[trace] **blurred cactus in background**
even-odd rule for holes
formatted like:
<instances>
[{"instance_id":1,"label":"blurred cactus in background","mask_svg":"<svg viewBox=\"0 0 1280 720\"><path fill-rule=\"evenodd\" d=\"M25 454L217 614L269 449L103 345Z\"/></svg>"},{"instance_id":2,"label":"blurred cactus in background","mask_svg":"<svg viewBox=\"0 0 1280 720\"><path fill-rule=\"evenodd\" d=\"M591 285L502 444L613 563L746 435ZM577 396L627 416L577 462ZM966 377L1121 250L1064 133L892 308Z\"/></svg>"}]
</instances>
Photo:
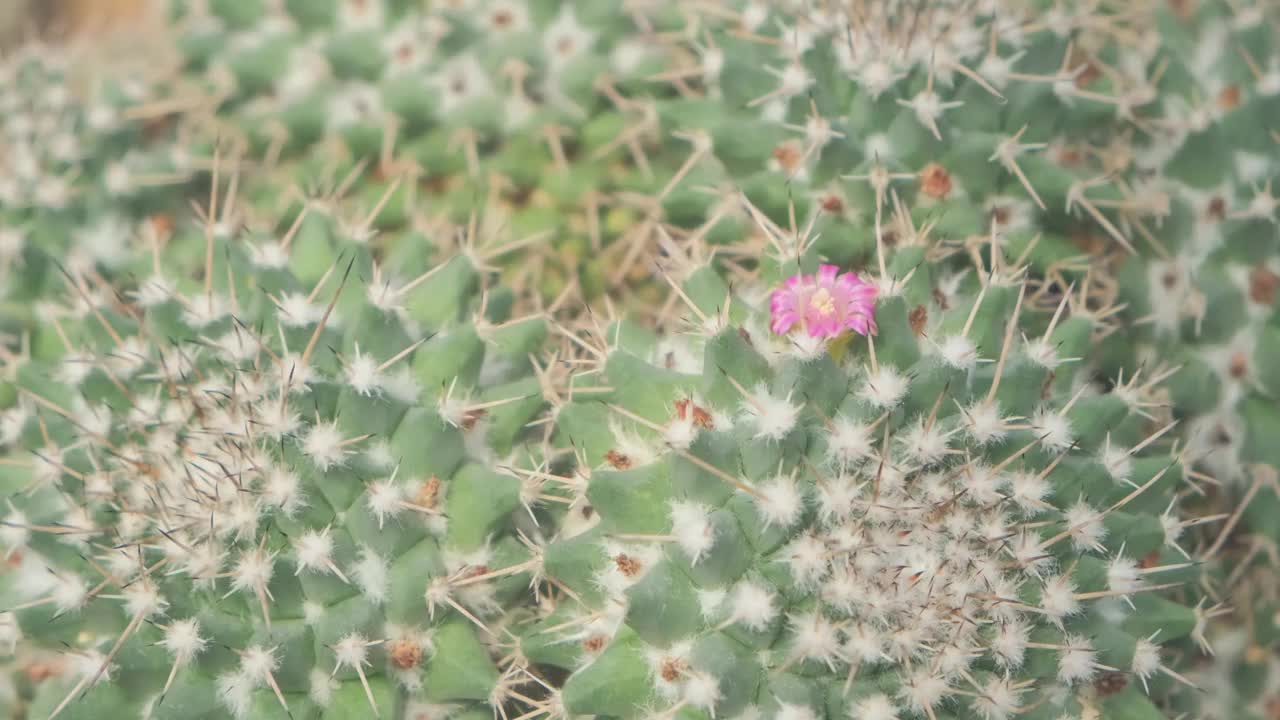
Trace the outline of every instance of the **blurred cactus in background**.
<instances>
[{"instance_id":1,"label":"blurred cactus in background","mask_svg":"<svg viewBox=\"0 0 1280 720\"><path fill-rule=\"evenodd\" d=\"M59 3L43 24L66 32L28 39L0 57L0 652L0 716L19 718L779 718L784 720L1269 718L1276 710L1277 455L1275 449L1280 163L1280 11L1262 0L1138 0L1129 4L1043 0L605 2L533 0L169 0L153 6Z\"/></svg>"}]
</instances>

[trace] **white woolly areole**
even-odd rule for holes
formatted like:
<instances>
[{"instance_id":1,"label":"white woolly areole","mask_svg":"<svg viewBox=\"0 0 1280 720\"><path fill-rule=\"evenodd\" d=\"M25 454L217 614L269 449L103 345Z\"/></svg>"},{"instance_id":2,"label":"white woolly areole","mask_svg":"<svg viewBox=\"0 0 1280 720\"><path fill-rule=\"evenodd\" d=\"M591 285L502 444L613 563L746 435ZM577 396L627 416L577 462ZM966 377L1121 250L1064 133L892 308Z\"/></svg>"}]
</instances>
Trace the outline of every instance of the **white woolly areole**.
<instances>
[{"instance_id":1,"label":"white woolly areole","mask_svg":"<svg viewBox=\"0 0 1280 720\"><path fill-rule=\"evenodd\" d=\"M1046 338L1041 337L1028 340L1024 348L1025 355L1039 366L1049 370L1054 370L1064 362L1059 356L1057 347Z\"/></svg>"},{"instance_id":2,"label":"white woolly areole","mask_svg":"<svg viewBox=\"0 0 1280 720\"><path fill-rule=\"evenodd\" d=\"M390 443L384 439L380 439L372 442L369 446L364 455L366 462L376 467L384 469L394 469L396 462L393 450Z\"/></svg>"},{"instance_id":3,"label":"white woolly areole","mask_svg":"<svg viewBox=\"0 0 1280 720\"><path fill-rule=\"evenodd\" d=\"M383 529L386 518L395 516L401 512L404 501L404 489L391 480L386 480L379 482L371 483L368 488L366 498L366 504L371 514L377 519L379 529Z\"/></svg>"},{"instance_id":4,"label":"white woolly areole","mask_svg":"<svg viewBox=\"0 0 1280 720\"><path fill-rule=\"evenodd\" d=\"M211 584L220 572L225 560L225 553L214 543L202 543L192 547L189 552L178 548L183 552L181 564L182 571L188 574L198 586Z\"/></svg>"},{"instance_id":5,"label":"white woolly areole","mask_svg":"<svg viewBox=\"0 0 1280 720\"><path fill-rule=\"evenodd\" d=\"M658 444L634 431L625 423L614 417L609 418L609 430L614 439L614 450L631 460L634 465L648 465L658 460L662 451ZM670 428L665 434L669 445L679 449L686 449L696 435L696 429L693 425L691 416L682 420L677 413L670 423L671 428L680 423L682 427L673 431L676 437L673 441Z\"/></svg>"},{"instance_id":6,"label":"white woolly areole","mask_svg":"<svg viewBox=\"0 0 1280 720\"><path fill-rule=\"evenodd\" d=\"M217 293L202 294L188 300L185 308L184 319L196 329L201 329L222 319L229 313L229 306L225 299Z\"/></svg>"},{"instance_id":7,"label":"white woolly areole","mask_svg":"<svg viewBox=\"0 0 1280 720\"><path fill-rule=\"evenodd\" d=\"M906 453L907 458L915 464L925 467L933 465L945 458L948 453L950 432L944 430L938 422L931 422L928 418L921 418L907 429L900 441Z\"/></svg>"},{"instance_id":8,"label":"white woolly areole","mask_svg":"<svg viewBox=\"0 0 1280 720\"><path fill-rule=\"evenodd\" d=\"M968 434L977 445L983 446L1000 442L1007 435L1008 431L998 403L979 400L965 409L963 416L966 430Z\"/></svg>"},{"instance_id":9,"label":"white woolly areole","mask_svg":"<svg viewBox=\"0 0 1280 720\"><path fill-rule=\"evenodd\" d=\"M388 574L387 561L370 547L365 547L360 549L360 556L351 570L356 583L356 587L360 588L360 594L375 605L380 605L387 600L387 594L390 590L390 579Z\"/></svg>"},{"instance_id":10,"label":"white woolly areole","mask_svg":"<svg viewBox=\"0 0 1280 720\"><path fill-rule=\"evenodd\" d=\"M103 654L93 649L89 649L74 653L68 654L71 673L73 677L86 679L102 673L93 684L97 685L110 682L113 677L116 666L112 664L103 669L107 659Z\"/></svg>"},{"instance_id":11,"label":"white woolly areole","mask_svg":"<svg viewBox=\"0 0 1280 720\"><path fill-rule=\"evenodd\" d=\"M627 589L641 580L649 570L660 562L662 555L661 547L651 544L647 545L625 546L619 543L605 541L602 549L607 561L603 569L597 574L596 581L612 597L623 598Z\"/></svg>"},{"instance_id":12,"label":"white woolly areole","mask_svg":"<svg viewBox=\"0 0 1280 720\"><path fill-rule=\"evenodd\" d=\"M896 407L905 395L908 389L908 381L896 368L886 365L880 365L876 370L869 372L864 380L863 386L859 390L859 396L876 409L890 409Z\"/></svg>"},{"instance_id":13,"label":"white woolly areole","mask_svg":"<svg viewBox=\"0 0 1280 720\"><path fill-rule=\"evenodd\" d=\"M289 251L282 243L271 240L249 245L250 260L256 267L276 270L285 268L290 260Z\"/></svg>"},{"instance_id":14,"label":"white woolly areole","mask_svg":"<svg viewBox=\"0 0 1280 720\"><path fill-rule=\"evenodd\" d=\"M898 708L889 697L881 693L877 693L863 698L855 703L850 709L849 716L851 720L899 720Z\"/></svg>"},{"instance_id":15,"label":"white woolly areole","mask_svg":"<svg viewBox=\"0 0 1280 720\"><path fill-rule=\"evenodd\" d=\"M344 369L347 383L357 394L367 397L377 395L382 391L383 381L380 376L379 363L372 356L362 353L357 343L352 357Z\"/></svg>"},{"instance_id":16,"label":"white woolly areole","mask_svg":"<svg viewBox=\"0 0 1280 720\"><path fill-rule=\"evenodd\" d=\"M307 530L294 544L295 557L297 565L295 575L306 570L323 573L331 572L333 542L330 529L320 530Z\"/></svg>"},{"instance_id":17,"label":"white woolly areole","mask_svg":"<svg viewBox=\"0 0 1280 720\"><path fill-rule=\"evenodd\" d=\"M359 0L342 0L338 4L338 16L337 21L340 27L365 30L367 29L384 28L386 24L384 7L382 3Z\"/></svg>"},{"instance_id":18,"label":"white woolly areole","mask_svg":"<svg viewBox=\"0 0 1280 720\"><path fill-rule=\"evenodd\" d=\"M274 572L274 556L259 549L254 549L241 555L232 573L231 584L234 591L255 593L259 587L265 588L269 584Z\"/></svg>"},{"instance_id":19,"label":"white woolly areole","mask_svg":"<svg viewBox=\"0 0 1280 720\"><path fill-rule=\"evenodd\" d=\"M840 521L848 520L855 508L855 503L865 486L865 482L859 482L851 477L842 475L823 482L817 486L816 499L820 523L828 526ZM843 526L836 525L840 530Z\"/></svg>"},{"instance_id":20,"label":"white woolly areole","mask_svg":"<svg viewBox=\"0 0 1280 720\"><path fill-rule=\"evenodd\" d=\"M312 627L322 620L326 612L325 606L315 602L309 601L303 602L303 615L304 623Z\"/></svg>"},{"instance_id":21,"label":"white woolly areole","mask_svg":"<svg viewBox=\"0 0 1280 720\"><path fill-rule=\"evenodd\" d=\"M302 492L299 478L293 473L282 467L275 467L267 474L261 490L260 500L267 506L277 508L287 517L291 517L305 505L305 497Z\"/></svg>"},{"instance_id":22,"label":"white woolly areole","mask_svg":"<svg viewBox=\"0 0 1280 720\"><path fill-rule=\"evenodd\" d=\"M1107 567L1107 574L1108 586L1111 591L1127 595L1140 590L1143 586L1143 582L1141 572L1137 562L1131 557L1120 555L1111 560Z\"/></svg>"},{"instance_id":23,"label":"white woolly areole","mask_svg":"<svg viewBox=\"0 0 1280 720\"><path fill-rule=\"evenodd\" d=\"M826 545L819 538L812 534L806 534L795 540L784 549L782 555L791 575L800 587L815 588L826 575L829 569Z\"/></svg>"},{"instance_id":24,"label":"white woolly areole","mask_svg":"<svg viewBox=\"0 0 1280 720\"><path fill-rule=\"evenodd\" d=\"M873 455L874 446L871 428L867 425L844 417L838 417L833 420L830 432L827 436L827 459L839 467L846 468L854 465Z\"/></svg>"},{"instance_id":25,"label":"white woolly areole","mask_svg":"<svg viewBox=\"0 0 1280 720\"><path fill-rule=\"evenodd\" d=\"M169 301L175 296L176 287L172 280L158 273L151 276L139 284L138 289L132 293L132 297L144 308L156 307Z\"/></svg>"},{"instance_id":26,"label":"white woolly areole","mask_svg":"<svg viewBox=\"0 0 1280 720\"><path fill-rule=\"evenodd\" d=\"M1164 536L1164 545L1181 550L1178 544L1179 539L1185 530L1185 526L1174 512L1174 506L1172 503L1169 508L1160 516L1159 520Z\"/></svg>"},{"instance_id":27,"label":"white woolly areole","mask_svg":"<svg viewBox=\"0 0 1280 720\"><path fill-rule=\"evenodd\" d=\"M333 648L337 665L337 668L348 667L354 669L361 668L368 664L368 659L370 643L364 636L358 633L352 633L345 636L336 643Z\"/></svg>"},{"instance_id":28,"label":"white woolly areole","mask_svg":"<svg viewBox=\"0 0 1280 720\"><path fill-rule=\"evenodd\" d=\"M1057 676L1061 683L1070 684L1087 681L1093 678L1099 668L1096 658L1096 653L1090 641L1085 637L1074 635L1068 635L1063 641L1059 657Z\"/></svg>"},{"instance_id":29,"label":"white woolly areole","mask_svg":"<svg viewBox=\"0 0 1280 720\"><path fill-rule=\"evenodd\" d=\"M1186 261L1180 258L1164 260L1154 259L1147 269L1148 305L1151 309L1152 326L1162 335L1176 333L1187 307L1192 287L1191 271Z\"/></svg>"},{"instance_id":30,"label":"white woolly areole","mask_svg":"<svg viewBox=\"0 0 1280 720\"><path fill-rule=\"evenodd\" d=\"M663 430L663 438L666 444L675 450L686 450L691 446L698 436L700 429L695 423L693 417L674 417Z\"/></svg>"},{"instance_id":31,"label":"white woolly areole","mask_svg":"<svg viewBox=\"0 0 1280 720\"><path fill-rule=\"evenodd\" d=\"M279 300L279 320L287 327L301 328L318 323L323 317L326 306L316 303L311 303L306 294L294 292L282 294ZM332 313L327 323L333 323L335 318Z\"/></svg>"},{"instance_id":32,"label":"white woolly areole","mask_svg":"<svg viewBox=\"0 0 1280 720\"><path fill-rule=\"evenodd\" d=\"M307 431L303 439L302 446L303 451L319 470L325 471L342 463L348 452L342 444L344 438L335 421L331 422L322 422L311 426Z\"/></svg>"},{"instance_id":33,"label":"white woolly areole","mask_svg":"<svg viewBox=\"0 0 1280 720\"><path fill-rule=\"evenodd\" d=\"M710 673L704 672L691 672L686 680L682 689L682 700L692 706L708 710L712 710L721 697L721 692L718 679Z\"/></svg>"},{"instance_id":34,"label":"white woolly areole","mask_svg":"<svg viewBox=\"0 0 1280 720\"><path fill-rule=\"evenodd\" d=\"M1049 578L1044 581L1041 592L1041 608L1049 618L1059 624L1068 617L1074 615L1080 611L1079 601L1075 597L1076 589L1070 578L1064 575Z\"/></svg>"},{"instance_id":35,"label":"white woolly areole","mask_svg":"<svg viewBox=\"0 0 1280 720\"><path fill-rule=\"evenodd\" d=\"M825 338L811 336L804 333L796 333L787 337L786 351L788 356L803 362L813 361L827 354L828 343Z\"/></svg>"},{"instance_id":36,"label":"white woolly areole","mask_svg":"<svg viewBox=\"0 0 1280 720\"><path fill-rule=\"evenodd\" d=\"M938 345L938 352L944 362L950 367L968 371L975 367L978 359L977 348L970 339L963 335L953 335L945 338Z\"/></svg>"},{"instance_id":37,"label":"white woolly areole","mask_svg":"<svg viewBox=\"0 0 1280 720\"><path fill-rule=\"evenodd\" d=\"M50 597L59 614L69 613L81 609L87 601L89 589L86 581L77 575L65 574L57 574L55 579Z\"/></svg>"},{"instance_id":38,"label":"white woolly areole","mask_svg":"<svg viewBox=\"0 0 1280 720\"><path fill-rule=\"evenodd\" d=\"M184 665L202 652L207 644L207 640L200 635L200 626L197 620L193 619L176 620L166 627L161 643L177 664Z\"/></svg>"},{"instance_id":39,"label":"white woolly areole","mask_svg":"<svg viewBox=\"0 0 1280 720\"><path fill-rule=\"evenodd\" d=\"M334 691L338 688L338 682L331 673L316 668L311 671L309 678L309 685L308 696L318 706L326 708L331 704Z\"/></svg>"},{"instance_id":40,"label":"white woolly areole","mask_svg":"<svg viewBox=\"0 0 1280 720\"><path fill-rule=\"evenodd\" d=\"M759 496L754 499L757 512L766 527L790 528L800 520L805 508L804 497L794 477L786 476L779 476L759 485L755 489Z\"/></svg>"},{"instance_id":41,"label":"white woolly areole","mask_svg":"<svg viewBox=\"0 0 1280 720\"><path fill-rule=\"evenodd\" d=\"M676 501L671 508L672 530L677 542L693 563L697 563L714 545L715 537L715 529L710 516L710 510L706 505L685 501Z\"/></svg>"},{"instance_id":42,"label":"white woolly areole","mask_svg":"<svg viewBox=\"0 0 1280 720\"><path fill-rule=\"evenodd\" d=\"M0 525L0 545L7 551L19 550L25 547L30 537L30 532L27 527L28 521L24 513L10 505L10 510Z\"/></svg>"},{"instance_id":43,"label":"white woolly areole","mask_svg":"<svg viewBox=\"0 0 1280 720\"><path fill-rule=\"evenodd\" d=\"M774 593L765 586L754 581L745 580L740 582L733 588L730 600L731 604L731 618L753 632L760 632L766 629L778 615Z\"/></svg>"},{"instance_id":44,"label":"white woolly areole","mask_svg":"<svg viewBox=\"0 0 1280 720\"><path fill-rule=\"evenodd\" d=\"M1099 456L1099 460L1113 480L1118 483L1125 483L1129 481L1133 468L1130 452L1124 448L1113 446L1109 438Z\"/></svg>"},{"instance_id":45,"label":"white woolly areole","mask_svg":"<svg viewBox=\"0 0 1280 720\"><path fill-rule=\"evenodd\" d=\"M563 6L557 17L543 32L543 44L545 53L552 68L558 70L590 48L595 43L595 34L579 21L571 6Z\"/></svg>"},{"instance_id":46,"label":"white woolly areole","mask_svg":"<svg viewBox=\"0 0 1280 720\"><path fill-rule=\"evenodd\" d=\"M726 600L728 594L726 590L719 588L714 589L700 590L697 591L700 613L704 619L709 621L719 616Z\"/></svg>"},{"instance_id":47,"label":"white woolly areole","mask_svg":"<svg viewBox=\"0 0 1280 720\"><path fill-rule=\"evenodd\" d=\"M1039 434L1041 444L1050 449L1061 451L1070 447L1074 441L1073 431L1069 419L1062 413L1049 409L1041 409L1032 417L1031 424L1035 432Z\"/></svg>"},{"instance_id":48,"label":"white woolly areole","mask_svg":"<svg viewBox=\"0 0 1280 720\"><path fill-rule=\"evenodd\" d=\"M1132 672L1145 682L1161 668L1160 647L1147 638L1139 638L1136 643L1131 664Z\"/></svg>"},{"instance_id":49,"label":"white woolly areole","mask_svg":"<svg viewBox=\"0 0 1280 720\"><path fill-rule=\"evenodd\" d=\"M996 629L991 642L991 651L996 661L1003 669L1016 669L1022 666L1030 638L1030 627L1020 620L1016 620L1000 624Z\"/></svg>"},{"instance_id":50,"label":"white woolly areole","mask_svg":"<svg viewBox=\"0 0 1280 720\"><path fill-rule=\"evenodd\" d=\"M1046 499L1052 494L1052 486L1044 476L1027 472L1016 472L1011 475L1009 481L1009 495L1023 515L1031 516L1047 508Z\"/></svg>"},{"instance_id":51,"label":"white woolly areole","mask_svg":"<svg viewBox=\"0 0 1280 720\"><path fill-rule=\"evenodd\" d=\"M983 720L1007 720L1020 712L1019 698L1025 689L1017 686L1007 677L993 677L982 688L982 692L978 693L973 700L973 706Z\"/></svg>"},{"instance_id":52,"label":"white woolly areole","mask_svg":"<svg viewBox=\"0 0 1280 720\"><path fill-rule=\"evenodd\" d=\"M761 384L755 388L752 396L744 401L741 408L742 415L755 423L757 439L779 440L786 436L795 426L799 415L800 407L791 403L790 398L780 398L771 394L765 385Z\"/></svg>"},{"instance_id":53,"label":"white woolly areole","mask_svg":"<svg viewBox=\"0 0 1280 720\"><path fill-rule=\"evenodd\" d=\"M255 645L248 648L241 655L240 674L253 682L255 686L267 683L271 675L279 667L279 660L275 654L275 648L269 648Z\"/></svg>"},{"instance_id":54,"label":"white woolly areole","mask_svg":"<svg viewBox=\"0 0 1280 720\"><path fill-rule=\"evenodd\" d=\"M130 617L141 616L145 618L163 612L169 605L152 582L144 580L128 585L122 592L125 603L125 610Z\"/></svg>"},{"instance_id":55,"label":"white woolly areole","mask_svg":"<svg viewBox=\"0 0 1280 720\"><path fill-rule=\"evenodd\" d=\"M223 702L236 718L248 718L252 703L252 693L259 686L266 683L276 668L278 661L275 657L272 650L254 646L243 652L241 658L241 664L238 671L225 674L218 678L218 687L219 695Z\"/></svg>"},{"instance_id":56,"label":"white woolly areole","mask_svg":"<svg viewBox=\"0 0 1280 720\"><path fill-rule=\"evenodd\" d=\"M941 702L950 692L948 682L928 668L922 668L906 678L899 692L899 696L911 711L918 715L931 713L933 708Z\"/></svg>"},{"instance_id":57,"label":"white woolly areole","mask_svg":"<svg viewBox=\"0 0 1280 720\"><path fill-rule=\"evenodd\" d=\"M1089 505L1082 499L1073 504L1064 514L1064 519L1068 526L1067 529L1077 550L1098 550L1102 548L1101 542L1107 535L1103 514Z\"/></svg>"},{"instance_id":58,"label":"white woolly areole","mask_svg":"<svg viewBox=\"0 0 1280 720\"><path fill-rule=\"evenodd\" d=\"M842 652L839 632L836 626L819 612L812 612L788 617L792 634L791 643L792 654L797 657L825 664L833 672Z\"/></svg>"},{"instance_id":59,"label":"white woolly areole","mask_svg":"<svg viewBox=\"0 0 1280 720\"><path fill-rule=\"evenodd\" d=\"M690 673L690 659L693 642L687 639L674 642L667 648L646 648L644 652L646 662L649 667L650 679L656 691L663 697L670 701L676 700L682 691L683 682L687 679Z\"/></svg>"},{"instance_id":60,"label":"white woolly areole","mask_svg":"<svg viewBox=\"0 0 1280 720\"><path fill-rule=\"evenodd\" d=\"M846 630L844 650L847 657L863 664L875 664L885 659L883 638L878 630L865 624L858 624Z\"/></svg>"}]
</instances>

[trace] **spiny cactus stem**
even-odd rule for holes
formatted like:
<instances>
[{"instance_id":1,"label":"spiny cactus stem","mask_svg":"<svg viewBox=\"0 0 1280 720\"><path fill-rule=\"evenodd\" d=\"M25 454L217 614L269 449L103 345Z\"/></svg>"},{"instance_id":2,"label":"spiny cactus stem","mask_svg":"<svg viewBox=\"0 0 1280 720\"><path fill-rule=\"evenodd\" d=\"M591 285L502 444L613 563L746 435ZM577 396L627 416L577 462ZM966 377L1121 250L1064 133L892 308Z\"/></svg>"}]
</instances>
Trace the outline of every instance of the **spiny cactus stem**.
<instances>
[{"instance_id":1,"label":"spiny cactus stem","mask_svg":"<svg viewBox=\"0 0 1280 720\"><path fill-rule=\"evenodd\" d=\"M1067 193L1066 209L1068 213L1077 205L1085 210L1092 218L1096 222L1131 255L1136 255L1137 251L1130 242L1085 194L1085 190L1105 182L1109 179L1103 175L1094 179L1077 181L1072 184Z\"/></svg>"},{"instance_id":2,"label":"spiny cactus stem","mask_svg":"<svg viewBox=\"0 0 1280 720\"><path fill-rule=\"evenodd\" d=\"M1212 545L1203 556L1207 560L1214 558L1224 547L1249 505L1263 488L1269 485L1273 488L1280 490L1280 485L1277 484L1277 471L1273 468L1259 465L1255 467L1253 471L1254 478L1248 489L1226 521Z\"/></svg>"},{"instance_id":3,"label":"spiny cactus stem","mask_svg":"<svg viewBox=\"0 0 1280 720\"><path fill-rule=\"evenodd\" d=\"M352 257L349 261L337 288L326 307L322 316L311 336L300 358L300 364L304 367L308 367L310 357L313 353L336 304L348 280L356 258ZM286 385L285 394L289 391Z\"/></svg>"},{"instance_id":4,"label":"spiny cactus stem","mask_svg":"<svg viewBox=\"0 0 1280 720\"><path fill-rule=\"evenodd\" d=\"M148 616L164 610L164 600L148 586L150 573L166 563L166 558L149 567L143 567L143 576L133 582L144 583L140 592L150 592L153 597L145 598L134 612L131 619L95 672L84 675L51 714L49 720L54 720L81 692L97 683L107 671L124 644L133 634Z\"/></svg>"}]
</instances>

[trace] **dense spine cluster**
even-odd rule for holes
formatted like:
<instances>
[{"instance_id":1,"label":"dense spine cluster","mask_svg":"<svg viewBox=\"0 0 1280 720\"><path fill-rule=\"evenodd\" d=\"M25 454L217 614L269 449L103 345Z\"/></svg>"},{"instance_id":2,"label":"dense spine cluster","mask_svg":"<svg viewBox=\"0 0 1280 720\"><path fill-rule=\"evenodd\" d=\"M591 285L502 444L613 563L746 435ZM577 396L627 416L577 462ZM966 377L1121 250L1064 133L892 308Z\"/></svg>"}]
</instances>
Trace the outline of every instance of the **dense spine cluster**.
<instances>
[{"instance_id":1,"label":"dense spine cluster","mask_svg":"<svg viewBox=\"0 0 1280 720\"><path fill-rule=\"evenodd\" d=\"M528 248L519 255L525 268L508 271L508 284L534 284L549 301L567 288L593 298L648 273L634 249L646 243L626 225L675 189L689 145L658 117L659 92L643 79L660 68L667 50L662 39L682 18L675 6L638 7L632 16L595 3L489 2L419 6L383 0L329 0L312 3L179 2L176 23L190 72L202 78L219 107L219 117L265 157L267 193L315 172L317 158L333 156L360 163L348 182L371 203L395 185L382 216L401 217L400 207L419 198L432 217L462 225L479 206L487 218L486 244Z\"/></svg>"},{"instance_id":2,"label":"dense spine cluster","mask_svg":"<svg viewBox=\"0 0 1280 720\"><path fill-rule=\"evenodd\" d=\"M1170 55L1160 98L1150 114L1160 130L1137 148L1131 173L1165 196L1164 218L1140 253L1116 264L1121 300L1126 304L1124 341L1114 340L1106 354L1120 362L1139 360L1169 376L1169 398L1178 416L1184 419L1186 446L1210 478L1225 483L1233 500L1247 499L1247 531L1277 539L1273 523L1265 519L1277 509L1277 489L1270 469L1280 465L1270 438L1275 428L1274 397L1280 386L1274 359L1280 348L1280 317L1277 290L1280 286L1280 201L1276 195L1280 138L1272 124L1280 105L1280 51L1275 10L1259 6L1228 10L1212 6L1165 14L1164 24Z\"/></svg>"},{"instance_id":3,"label":"dense spine cluster","mask_svg":"<svg viewBox=\"0 0 1280 720\"><path fill-rule=\"evenodd\" d=\"M213 195L204 227L178 233L151 258L151 274L132 287L106 286L100 277L67 270L64 291L44 299L42 330L5 362L13 402L2 414L6 503L3 542L12 567L5 589L5 626L12 636L65 647L63 680L42 684L30 716L195 717L314 717L318 713L395 715L398 686L442 700L486 700L473 689L496 673L470 619L504 615L511 589L485 577L484 567L529 555L520 527L503 522L521 502L518 479L499 467L535 456L514 448L543 401L528 358L544 334L541 316L517 317L486 288L485 274L457 259L435 263L419 248L415 279L391 286L363 247L342 231L343 223L318 209L297 218L294 233L310 233L309 252L328 247L336 260L310 283L290 269L287 246L279 264L262 263L254 252L266 227L219 232L217 206L232 199ZM194 250L209 263L193 278L178 269ZM429 314L417 312L422 297L430 297Z\"/></svg>"},{"instance_id":4,"label":"dense spine cluster","mask_svg":"<svg viewBox=\"0 0 1280 720\"><path fill-rule=\"evenodd\" d=\"M1169 49L1158 93L1145 114L1152 132L1132 143L1134 161L1125 173L1166 197L1160 223L1142 230L1146 240L1131 257L1107 260L1117 276L1118 298L1126 307L1118 319L1124 331L1106 343L1099 354L1111 365L1141 362L1166 379L1167 394L1191 468L1188 475L1197 491L1213 499L1208 511L1225 516L1224 532L1206 541L1204 585L1214 599L1229 602L1236 608L1230 622L1214 630L1212 659L1201 657L1192 676L1206 693L1188 693L1183 712L1206 719L1268 717L1279 708L1274 668L1275 579L1279 562L1275 514L1280 505L1279 458L1274 449L1275 396L1280 386L1274 363L1280 346L1277 288L1280 284L1280 231L1276 194L1280 138L1273 120L1280 109L1280 49L1276 10L1266 4L1231 6L1209 3L1167 9L1160 15L1161 41Z\"/></svg>"},{"instance_id":5,"label":"dense spine cluster","mask_svg":"<svg viewBox=\"0 0 1280 720\"><path fill-rule=\"evenodd\" d=\"M1193 575L1183 532L1196 521L1181 515L1177 497L1185 467L1167 452L1169 429L1147 384L1133 381L1104 392L1075 361L1091 342L1093 320L1068 313L1069 297L1046 319L1027 319L1025 268L1009 264L994 273L949 285L943 267L917 266L923 247L899 250L870 281L881 290L877 333L834 354L825 339L772 334L762 286L748 280L733 292L710 268L694 268L677 293L687 301L685 318L655 338L622 326L606 328L585 358L613 391L605 397L569 404L559 410L560 431L585 458L578 493L597 521L566 529L547 547L546 571L575 592L527 641L539 647L538 655L574 670L561 697L570 714L619 716L952 717L1010 718L1044 705L1065 717L1157 712L1146 696L1183 681L1168 649L1194 634L1209 609L1180 605L1169 591ZM773 268L796 272L792 247L779 246ZM1101 689L1118 677L1133 684L1118 694Z\"/></svg>"}]
</instances>

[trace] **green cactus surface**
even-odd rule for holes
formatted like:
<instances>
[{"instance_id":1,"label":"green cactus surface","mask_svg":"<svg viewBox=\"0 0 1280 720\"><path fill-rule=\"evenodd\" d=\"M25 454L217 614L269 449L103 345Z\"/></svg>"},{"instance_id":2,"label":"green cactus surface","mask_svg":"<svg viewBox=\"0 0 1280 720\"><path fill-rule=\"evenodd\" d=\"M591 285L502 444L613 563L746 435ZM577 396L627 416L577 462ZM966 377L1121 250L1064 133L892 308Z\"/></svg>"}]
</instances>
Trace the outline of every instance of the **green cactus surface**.
<instances>
[{"instance_id":1,"label":"green cactus surface","mask_svg":"<svg viewBox=\"0 0 1280 720\"><path fill-rule=\"evenodd\" d=\"M1276 654L1280 357L1280 10L1264 0L439 0L162 0L160 35L103 56L35 39L0 59L0 718L399 719L806 720L1268 720L1280 707Z\"/></svg>"}]
</instances>

